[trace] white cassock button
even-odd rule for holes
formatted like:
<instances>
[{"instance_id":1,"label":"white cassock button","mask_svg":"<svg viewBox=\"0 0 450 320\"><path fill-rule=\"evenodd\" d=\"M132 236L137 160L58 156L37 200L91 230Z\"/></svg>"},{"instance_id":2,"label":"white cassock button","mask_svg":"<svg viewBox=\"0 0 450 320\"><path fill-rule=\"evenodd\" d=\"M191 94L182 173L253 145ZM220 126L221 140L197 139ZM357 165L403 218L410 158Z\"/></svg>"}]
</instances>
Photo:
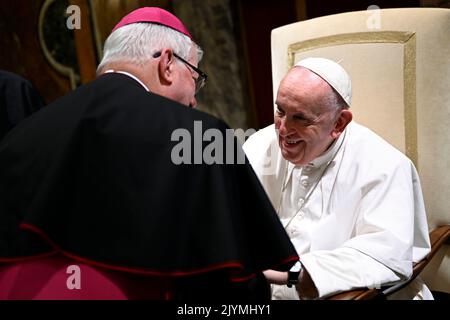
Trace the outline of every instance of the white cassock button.
<instances>
[{"instance_id":1,"label":"white cassock button","mask_svg":"<svg viewBox=\"0 0 450 320\"><path fill-rule=\"evenodd\" d=\"M300 183L305 187L307 187L309 184L310 183L306 180L304 180Z\"/></svg>"},{"instance_id":2,"label":"white cassock button","mask_svg":"<svg viewBox=\"0 0 450 320\"><path fill-rule=\"evenodd\" d=\"M298 206L301 207L304 203L305 202L304 198L300 198L298 201Z\"/></svg>"},{"instance_id":3,"label":"white cassock button","mask_svg":"<svg viewBox=\"0 0 450 320\"><path fill-rule=\"evenodd\" d=\"M309 173L311 171L311 167L310 166L306 166L304 169L305 173Z\"/></svg>"},{"instance_id":4,"label":"white cassock button","mask_svg":"<svg viewBox=\"0 0 450 320\"><path fill-rule=\"evenodd\" d=\"M288 231L288 233L290 237L291 238L296 236L297 234L297 229L294 227L290 227Z\"/></svg>"}]
</instances>

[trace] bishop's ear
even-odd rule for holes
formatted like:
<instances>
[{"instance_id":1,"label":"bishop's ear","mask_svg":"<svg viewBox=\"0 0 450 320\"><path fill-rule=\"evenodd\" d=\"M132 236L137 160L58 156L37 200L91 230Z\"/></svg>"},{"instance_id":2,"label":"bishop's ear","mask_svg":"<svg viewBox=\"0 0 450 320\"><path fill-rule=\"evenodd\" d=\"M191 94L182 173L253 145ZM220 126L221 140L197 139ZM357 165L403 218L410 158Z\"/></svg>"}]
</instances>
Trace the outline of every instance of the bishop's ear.
<instances>
[{"instance_id":1,"label":"bishop's ear","mask_svg":"<svg viewBox=\"0 0 450 320\"><path fill-rule=\"evenodd\" d=\"M163 49L160 54L159 58L158 69L158 73L161 83L166 84L171 84L173 80L173 72L174 60L175 58L171 49Z\"/></svg>"}]
</instances>

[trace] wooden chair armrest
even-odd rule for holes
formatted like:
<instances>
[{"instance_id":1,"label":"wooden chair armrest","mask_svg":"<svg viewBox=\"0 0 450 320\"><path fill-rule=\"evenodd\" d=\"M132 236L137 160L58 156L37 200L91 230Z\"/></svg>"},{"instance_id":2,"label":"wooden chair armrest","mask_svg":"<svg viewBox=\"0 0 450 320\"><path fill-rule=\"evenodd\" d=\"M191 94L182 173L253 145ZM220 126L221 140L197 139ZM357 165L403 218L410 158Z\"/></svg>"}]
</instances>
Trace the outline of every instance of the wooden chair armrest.
<instances>
[{"instance_id":1,"label":"wooden chair armrest","mask_svg":"<svg viewBox=\"0 0 450 320\"><path fill-rule=\"evenodd\" d=\"M327 300L370 300L375 299L380 297L380 291L376 289L366 289L362 288L364 289L357 289L349 291L342 292L325 298Z\"/></svg>"},{"instance_id":2,"label":"wooden chair armrest","mask_svg":"<svg viewBox=\"0 0 450 320\"><path fill-rule=\"evenodd\" d=\"M413 270L413 274L412 279L414 279L425 267L432 259L442 246L445 243L450 239L450 225L444 225L435 229L430 232L430 238L431 250L429 254L423 259L414 265Z\"/></svg>"}]
</instances>

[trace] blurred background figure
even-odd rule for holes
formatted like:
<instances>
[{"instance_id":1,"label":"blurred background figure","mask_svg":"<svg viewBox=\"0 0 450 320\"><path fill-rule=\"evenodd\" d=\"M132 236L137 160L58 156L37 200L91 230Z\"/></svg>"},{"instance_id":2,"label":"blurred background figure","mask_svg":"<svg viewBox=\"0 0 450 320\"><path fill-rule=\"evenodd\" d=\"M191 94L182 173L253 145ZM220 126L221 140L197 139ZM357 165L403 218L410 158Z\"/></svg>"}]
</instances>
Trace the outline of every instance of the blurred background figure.
<instances>
[{"instance_id":1,"label":"blurred background figure","mask_svg":"<svg viewBox=\"0 0 450 320\"><path fill-rule=\"evenodd\" d=\"M19 123L19 122L44 106L44 102L39 94L29 81L13 73L2 70L0 70L0 141L6 134L6 133Z\"/></svg>"}]
</instances>

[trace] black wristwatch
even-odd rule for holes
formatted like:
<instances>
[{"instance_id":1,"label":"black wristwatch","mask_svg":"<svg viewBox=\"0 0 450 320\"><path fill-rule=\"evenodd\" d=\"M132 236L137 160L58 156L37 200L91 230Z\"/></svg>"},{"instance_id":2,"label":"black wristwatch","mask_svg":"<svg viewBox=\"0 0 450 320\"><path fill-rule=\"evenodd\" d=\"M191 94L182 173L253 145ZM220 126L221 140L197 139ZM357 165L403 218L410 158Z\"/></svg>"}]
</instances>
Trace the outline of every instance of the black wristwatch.
<instances>
[{"instance_id":1,"label":"black wristwatch","mask_svg":"<svg viewBox=\"0 0 450 320\"><path fill-rule=\"evenodd\" d=\"M302 269L302 265L299 260L288 272L288 274L287 287L291 288L291 287L296 285L299 281L299 276Z\"/></svg>"}]
</instances>

